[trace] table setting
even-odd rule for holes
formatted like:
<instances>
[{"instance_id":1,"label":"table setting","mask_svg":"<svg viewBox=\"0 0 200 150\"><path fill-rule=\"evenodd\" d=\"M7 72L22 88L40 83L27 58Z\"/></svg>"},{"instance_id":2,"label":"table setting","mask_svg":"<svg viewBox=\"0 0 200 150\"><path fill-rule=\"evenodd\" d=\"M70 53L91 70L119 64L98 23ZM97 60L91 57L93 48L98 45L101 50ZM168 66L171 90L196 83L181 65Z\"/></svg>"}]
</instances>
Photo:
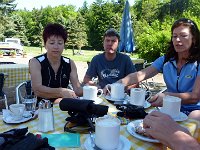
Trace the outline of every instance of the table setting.
<instances>
[{"instance_id":1,"label":"table setting","mask_svg":"<svg viewBox=\"0 0 200 150\"><path fill-rule=\"evenodd\" d=\"M22 104L12 104L7 108L2 109L2 118L5 123L10 124L18 124L26 122L34 119L37 118L38 112L38 110L36 110L36 106L37 100L35 96L27 96L29 97L24 97L22 100Z\"/></svg>"},{"instance_id":2,"label":"table setting","mask_svg":"<svg viewBox=\"0 0 200 150\"><path fill-rule=\"evenodd\" d=\"M112 100L107 99L101 90L91 87L86 87L82 98L72 99L66 99L61 100L60 104L56 104L49 106L46 101L46 107L42 109L51 109L48 115L52 117L51 122L49 118L45 122L41 123L41 117L38 117L40 110L33 109L33 113L29 108L25 108L25 103L20 104L24 110L22 116L23 119L18 122L13 123L5 122L4 115L0 115L0 133L16 128L21 128L28 127L29 132L41 135L43 139L45 137L51 139L49 144L59 150L66 149L82 149L86 150L109 149L121 150L138 149L163 149L167 148L157 140L138 133L138 131L143 125L143 119L146 114L144 114L138 118L123 117L117 116L117 113L126 110L126 114L129 110L137 112L139 110L148 113L154 110L169 114L176 121L183 126L187 128L194 137L198 137L198 122L194 120L189 119L182 115L179 108L180 102L176 97L167 97L164 99L168 102L163 102L163 107L160 107L159 110L151 106L145 107L145 103L150 98L152 94L140 88L130 90L130 95L126 94L122 86L122 92L116 90L121 88L111 85L110 95ZM80 115L81 118L85 117L85 113L89 115L89 119L90 121L85 124L92 124L94 128L86 128L84 133L80 132L77 130L65 130L66 128L67 118L73 119ZM39 124L51 124L53 121L53 129L47 128L48 130L39 129ZM30 114L35 113L37 114L36 118L28 117L23 117L27 113L27 109ZM11 114L10 106L9 105L9 110L5 110ZM174 103L179 106L174 109ZM111 96L112 90L116 91ZM126 120L126 122L122 122L122 118ZM119 101L122 103L114 103ZM120 93L123 95L116 95ZM100 92L100 95L96 94ZM143 102L137 102L141 100ZM60 141L57 143L54 141ZM147 97L146 95L151 95ZM83 127L75 126L81 128Z\"/></svg>"},{"instance_id":3,"label":"table setting","mask_svg":"<svg viewBox=\"0 0 200 150\"><path fill-rule=\"evenodd\" d=\"M87 85L83 87L83 97L78 97L81 99L89 100L93 100L95 104L101 104L103 102L102 98L100 98L103 94L103 90L101 89L97 89L97 87L95 86L91 86Z\"/></svg>"},{"instance_id":4,"label":"table setting","mask_svg":"<svg viewBox=\"0 0 200 150\"><path fill-rule=\"evenodd\" d=\"M113 102L114 105L121 104L130 104L134 105L143 106L144 108L148 108L152 105L147 101L151 98L152 94L151 91L148 91L142 88L131 88L130 93L131 94L127 94L124 89L125 89L124 85L120 83L114 83L112 84L108 84L106 87L109 94L103 97L109 101Z\"/></svg>"}]
</instances>

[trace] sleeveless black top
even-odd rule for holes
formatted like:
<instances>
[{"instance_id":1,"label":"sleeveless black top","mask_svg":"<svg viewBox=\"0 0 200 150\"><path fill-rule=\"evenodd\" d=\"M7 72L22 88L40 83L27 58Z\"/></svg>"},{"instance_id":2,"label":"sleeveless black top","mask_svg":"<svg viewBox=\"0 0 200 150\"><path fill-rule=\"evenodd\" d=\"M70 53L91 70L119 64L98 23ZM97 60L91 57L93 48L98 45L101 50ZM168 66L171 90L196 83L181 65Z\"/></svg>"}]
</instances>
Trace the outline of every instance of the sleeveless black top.
<instances>
[{"instance_id":1,"label":"sleeveless black top","mask_svg":"<svg viewBox=\"0 0 200 150\"><path fill-rule=\"evenodd\" d=\"M62 56L61 57L61 63L58 70L57 74L55 73L48 60L47 55L46 53L35 57L40 63L41 65L42 85L53 88L57 88L61 87L63 88L67 88L67 85L68 87L70 77L71 69L70 59L66 57ZM55 98L54 98L50 100L53 100L54 102ZM37 100L41 99L43 98L40 98Z\"/></svg>"}]
</instances>

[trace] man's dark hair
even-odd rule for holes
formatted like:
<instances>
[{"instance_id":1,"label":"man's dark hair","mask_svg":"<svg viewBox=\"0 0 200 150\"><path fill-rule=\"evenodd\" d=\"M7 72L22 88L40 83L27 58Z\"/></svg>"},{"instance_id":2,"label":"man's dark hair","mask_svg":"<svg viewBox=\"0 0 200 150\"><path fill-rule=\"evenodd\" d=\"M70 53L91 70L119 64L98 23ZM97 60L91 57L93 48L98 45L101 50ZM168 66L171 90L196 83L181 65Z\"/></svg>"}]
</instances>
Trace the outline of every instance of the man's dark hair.
<instances>
[{"instance_id":1,"label":"man's dark hair","mask_svg":"<svg viewBox=\"0 0 200 150\"><path fill-rule=\"evenodd\" d=\"M107 36L116 36L120 42L120 36L117 31L113 28L109 28L111 29L108 29L105 33L103 37L103 39Z\"/></svg>"},{"instance_id":2,"label":"man's dark hair","mask_svg":"<svg viewBox=\"0 0 200 150\"><path fill-rule=\"evenodd\" d=\"M49 23L48 25L47 23L47 27L46 25L43 32L43 38L44 44L46 43L47 39L51 37L52 36L59 36L63 38L64 42L65 43L67 39L67 32L63 26L57 23Z\"/></svg>"}]
</instances>

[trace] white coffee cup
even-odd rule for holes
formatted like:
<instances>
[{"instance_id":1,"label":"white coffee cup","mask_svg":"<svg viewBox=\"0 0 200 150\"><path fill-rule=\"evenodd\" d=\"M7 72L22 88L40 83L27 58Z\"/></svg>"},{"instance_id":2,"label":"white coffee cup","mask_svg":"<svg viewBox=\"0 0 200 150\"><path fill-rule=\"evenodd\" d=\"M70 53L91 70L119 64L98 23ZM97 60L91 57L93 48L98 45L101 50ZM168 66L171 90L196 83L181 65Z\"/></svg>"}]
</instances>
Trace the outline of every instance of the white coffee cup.
<instances>
[{"instance_id":1,"label":"white coffee cup","mask_svg":"<svg viewBox=\"0 0 200 150\"><path fill-rule=\"evenodd\" d=\"M16 120L21 120L22 119L25 108L25 105L23 104L11 104L9 107L10 110L13 116L13 119Z\"/></svg>"},{"instance_id":2,"label":"white coffee cup","mask_svg":"<svg viewBox=\"0 0 200 150\"><path fill-rule=\"evenodd\" d=\"M119 100L124 99L125 95L124 88L125 90L125 86L121 83L114 83L112 84L107 84L106 87L107 90L110 94L111 98Z\"/></svg>"},{"instance_id":3,"label":"white coffee cup","mask_svg":"<svg viewBox=\"0 0 200 150\"><path fill-rule=\"evenodd\" d=\"M144 90L146 89L140 88L131 88L130 93L130 98L129 103L133 105L142 106L144 106L146 98L145 100L145 97L148 92L149 93L149 97L147 98L148 100L151 96L153 94L149 91Z\"/></svg>"},{"instance_id":4,"label":"white coffee cup","mask_svg":"<svg viewBox=\"0 0 200 150\"><path fill-rule=\"evenodd\" d=\"M91 86L87 85L83 87L83 99L92 100L94 100L94 102L97 98L97 93L100 92L100 96L99 94L100 97L103 93L103 90L101 89L97 89L97 87L95 86Z\"/></svg>"},{"instance_id":5,"label":"white coffee cup","mask_svg":"<svg viewBox=\"0 0 200 150\"><path fill-rule=\"evenodd\" d=\"M180 114L181 102L181 98L173 96L166 95L163 99L163 107L161 108L161 112L165 113L169 115L173 118L178 117Z\"/></svg>"},{"instance_id":6,"label":"white coffee cup","mask_svg":"<svg viewBox=\"0 0 200 150\"><path fill-rule=\"evenodd\" d=\"M98 147L104 150L110 150L118 148L120 140L120 125L121 123L119 119L108 115L103 116L105 117L101 117L97 119L96 118L95 125L95 143L97 146Z\"/></svg>"}]
</instances>

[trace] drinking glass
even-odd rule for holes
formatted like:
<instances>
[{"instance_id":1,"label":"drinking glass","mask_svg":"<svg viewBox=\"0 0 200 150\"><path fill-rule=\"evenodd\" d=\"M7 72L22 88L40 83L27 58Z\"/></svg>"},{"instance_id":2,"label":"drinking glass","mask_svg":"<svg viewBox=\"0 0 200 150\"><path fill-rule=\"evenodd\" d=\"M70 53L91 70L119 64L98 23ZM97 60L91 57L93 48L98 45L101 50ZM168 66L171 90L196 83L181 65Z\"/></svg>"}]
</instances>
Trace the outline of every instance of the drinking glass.
<instances>
[{"instance_id":1,"label":"drinking glass","mask_svg":"<svg viewBox=\"0 0 200 150\"><path fill-rule=\"evenodd\" d=\"M29 96L25 96L22 100L22 102L25 106L25 110L31 112L35 112L36 108L37 98L35 95L27 95Z\"/></svg>"},{"instance_id":2,"label":"drinking glass","mask_svg":"<svg viewBox=\"0 0 200 150\"><path fill-rule=\"evenodd\" d=\"M4 114L3 113L3 109L8 109L7 100L6 98L2 98L1 100L0 98L0 115Z\"/></svg>"}]
</instances>

